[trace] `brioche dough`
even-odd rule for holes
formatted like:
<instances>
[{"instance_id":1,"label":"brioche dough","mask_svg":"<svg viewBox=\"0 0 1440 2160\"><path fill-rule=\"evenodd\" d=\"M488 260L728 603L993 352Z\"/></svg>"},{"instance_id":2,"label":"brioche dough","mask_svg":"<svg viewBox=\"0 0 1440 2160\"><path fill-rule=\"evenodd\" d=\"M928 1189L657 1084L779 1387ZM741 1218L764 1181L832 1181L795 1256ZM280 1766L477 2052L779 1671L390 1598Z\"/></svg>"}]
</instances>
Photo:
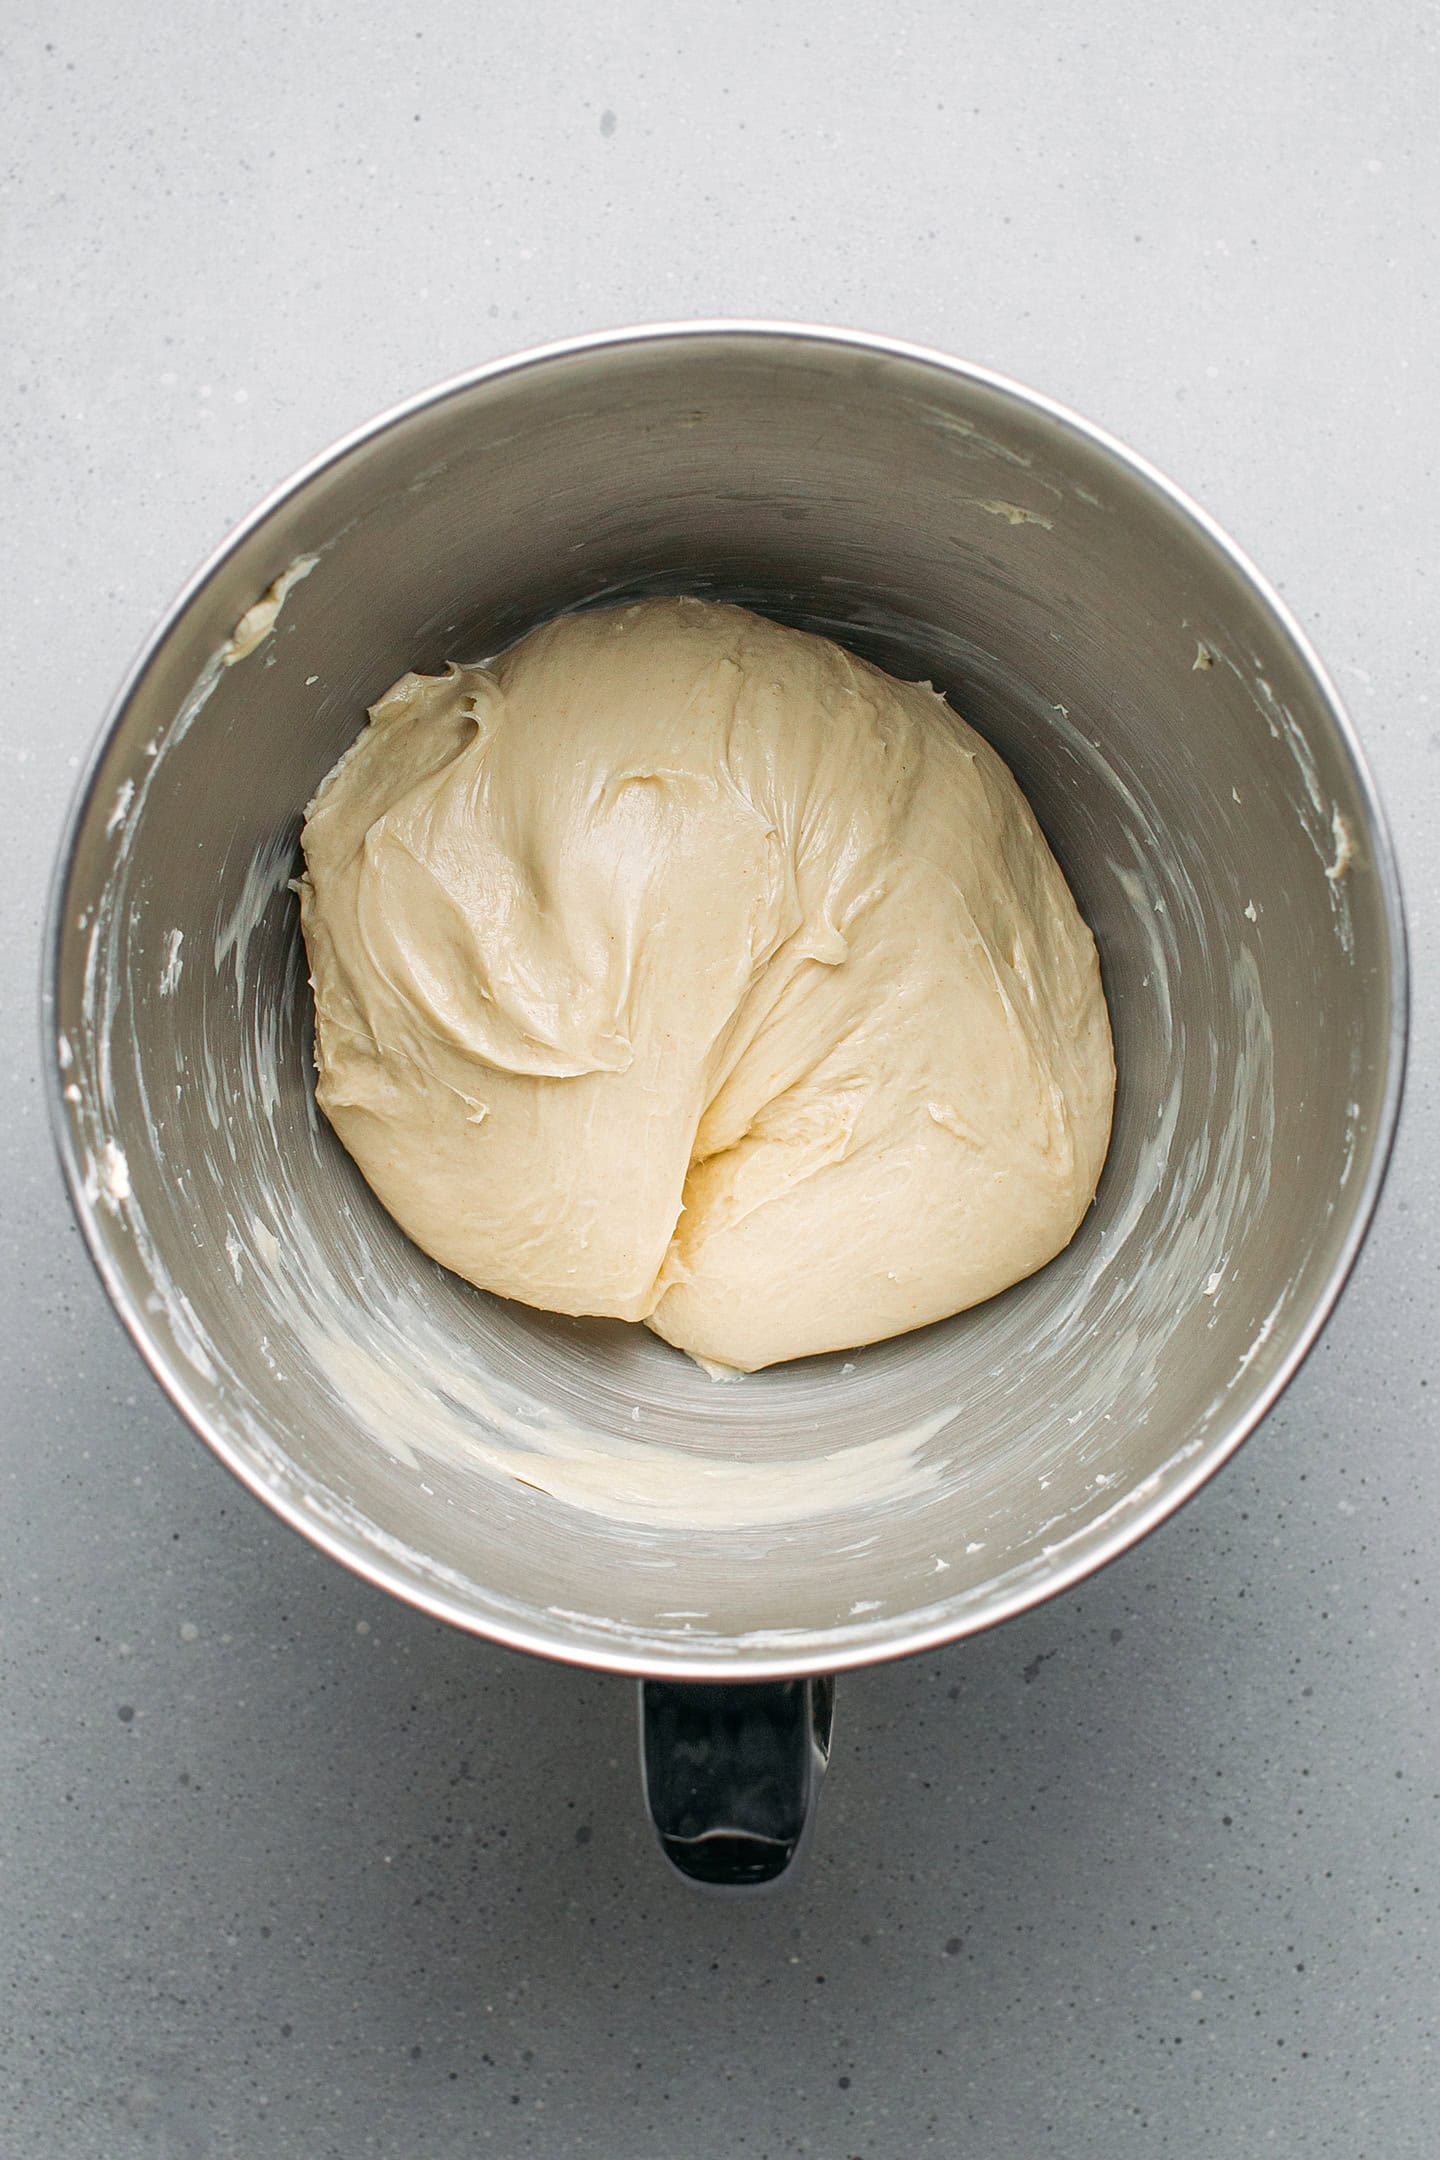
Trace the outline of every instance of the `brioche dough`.
<instances>
[{"instance_id":1,"label":"brioche dough","mask_svg":"<svg viewBox=\"0 0 1440 2160\"><path fill-rule=\"evenodd\" d=\"M981 1301L1044 1264L1069 1241L1093 1194L1108 1141L1115 1072L1094 943L1016 784L998 756L927 686L896 682L832 644L725 605L665 599L554 620L491 664L397 682L309 806L299 893L316 1001L318 1102L386 1208L425 1250L474 1284L544 1309L641 1320L693 1356L745 1370L906 1331Z\"/></svg>"}]
</instances>

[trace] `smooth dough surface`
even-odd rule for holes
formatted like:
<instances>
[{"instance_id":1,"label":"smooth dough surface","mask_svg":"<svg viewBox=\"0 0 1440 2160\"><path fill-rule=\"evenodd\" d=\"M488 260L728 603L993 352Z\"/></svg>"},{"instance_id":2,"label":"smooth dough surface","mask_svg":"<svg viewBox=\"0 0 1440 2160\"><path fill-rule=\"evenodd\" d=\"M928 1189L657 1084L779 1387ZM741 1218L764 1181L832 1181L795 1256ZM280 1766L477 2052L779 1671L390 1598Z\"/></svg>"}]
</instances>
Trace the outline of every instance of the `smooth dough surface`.
<instances>
[{"instance_id":1,"label":"smooth dough surface","mask_svg":"<svg viewBox=\"0 0 1440 2160\"><path fill-rule=\"evenodd\" d=\"M1067 1244L1092 1198L1108 1143L1114 1082L1110 1031L1093 940L1016 783L1000 759L928 686L898 683L829 642L713 602L664 600L553 620L491 664L397 682L308 808L300 898L317 1008L318 1101L382 1203L424 1249L473 1284L538 1307L641 1321L700 1359L745 1369L891 1336L966 1308L1036 1270Z\"/></svg>"}]
</instances>

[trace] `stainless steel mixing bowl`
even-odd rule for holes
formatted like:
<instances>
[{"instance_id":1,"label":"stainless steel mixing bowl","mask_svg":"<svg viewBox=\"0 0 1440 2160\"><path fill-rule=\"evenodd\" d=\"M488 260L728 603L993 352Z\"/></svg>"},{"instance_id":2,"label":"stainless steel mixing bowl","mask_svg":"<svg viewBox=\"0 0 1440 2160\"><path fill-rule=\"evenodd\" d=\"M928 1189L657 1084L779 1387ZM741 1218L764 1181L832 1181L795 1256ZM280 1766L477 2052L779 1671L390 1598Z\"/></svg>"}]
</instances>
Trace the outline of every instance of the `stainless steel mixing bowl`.
<instances>
[{"instance_id":1,"label":"stainless steel mixing bowl","mask_svg":"<svg viewBox=\"0 0 1440 2160\"><path fill-rule=\"evenodd\" d=\"M661 1681L786 1682L954 1640L1064 1589L1145 1534L1228 1458L1296 1369L1356 1257L1378 1190L1400 1098L1405 988L1401 899L1374 789L1335 693L1283 605L1207 518L1136 457L1048 400L942 356L859 335L723 322L596 336L482 369L391 412L314 463L263 505L195 578L147 646L105 725L65 844L54 901L47 1041L60 1146L81 1224L112 1298L153 1371L201 1436L268 1505L336 1558L427 1611L511 1645ZM720 1386L640 1329L542 1316L480 1295L429 1264L385 1217L313 1109L305 968L289 879L305 800L397 674L491 653L555 611L669 590L724 596L837 637L899 675L931 678L998 747L1023 784L1099 939L1120 1071L1114 1142L1097 1203L1070 1249L1037 1277L973 1312L906 1338ZM724 1706L732 1771L737 1701L774 1711L751 1787L793 1795L815 1764L813 1689L651 1698L651 1794L678 1840L726 1826L697 1788L668 1799L666 1762L702 1763L706 1705Z\"/></svg>"}]
</instances>

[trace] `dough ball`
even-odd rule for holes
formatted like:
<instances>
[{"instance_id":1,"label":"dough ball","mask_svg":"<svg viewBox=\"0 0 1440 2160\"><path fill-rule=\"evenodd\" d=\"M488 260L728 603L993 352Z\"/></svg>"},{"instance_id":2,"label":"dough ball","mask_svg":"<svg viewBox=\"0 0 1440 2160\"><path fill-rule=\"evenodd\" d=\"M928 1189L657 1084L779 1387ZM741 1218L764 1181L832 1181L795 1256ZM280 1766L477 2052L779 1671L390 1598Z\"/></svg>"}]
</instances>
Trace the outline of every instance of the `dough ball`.
<instances>
[{"instance_id":1,"label":"dough ball","mask_svg":"<svg viewBox=\"0 0 1440 2160\"><path fill-rule=\"evenodd\" d=\"M1068 1242L1092 1198L1108 1142L1115 1071L1094 943L1019 789L1002 761L927 685L901 684L826 641L730 607L681 598L555 619L489 665L397 682L309 806L300 897L316 1001L318 1102L386 1208L424 1250L478 1286L541 1308L642 1321L697 1358L748 1370L913 1329L984 1300L1043 1265Z\"/></svg>"}]
</instances>

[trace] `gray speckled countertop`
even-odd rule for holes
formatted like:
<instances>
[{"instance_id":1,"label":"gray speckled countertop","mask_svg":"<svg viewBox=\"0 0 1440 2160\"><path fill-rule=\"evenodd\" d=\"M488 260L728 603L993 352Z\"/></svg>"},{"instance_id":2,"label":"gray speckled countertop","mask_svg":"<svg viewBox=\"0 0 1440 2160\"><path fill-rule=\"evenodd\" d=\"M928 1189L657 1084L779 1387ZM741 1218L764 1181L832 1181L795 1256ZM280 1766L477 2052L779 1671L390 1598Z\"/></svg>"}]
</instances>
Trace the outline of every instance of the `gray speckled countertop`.
<instances>
[{"instance_id":1,"label":"gray speckled countertop","mask_svg":"<svg viewBox=\"0 0 1440 2160\"><path fill-rule=\"evenodd\" d=\"M111 9L17 0L5 26L4 774L7 808L0 1265L3 1269L0 2148L9 2160L601 2154L608 2160L917 2160L1288 2154L1398 2160L1434 2154L1440 1945L1436 1416L1440 712L1437 708L1439 23L1415 7L912 6L548 4ZM236 1488L159 1398L92 1279L54 1170L35 1063L34 989L43 886L77 763L134 645L188 571L256 497L317 447L406 391L517 345L627 319L756 312L863 325L956 350L1057 394L1132 442L1204 501L1277 580L1338 676L1389 798L1411 905L1418 999L1407 1115L1386 1201L1357 1279L1318 1352L1248 1448L1180 1518L1082 1590L968 1646L846 1680L816 1856L794 1893L749 1907L699 1901L664 1875L638 1808L629 1686L494 1651L402 1610L305 1547Z\"/></svg>"}]
</instances>

